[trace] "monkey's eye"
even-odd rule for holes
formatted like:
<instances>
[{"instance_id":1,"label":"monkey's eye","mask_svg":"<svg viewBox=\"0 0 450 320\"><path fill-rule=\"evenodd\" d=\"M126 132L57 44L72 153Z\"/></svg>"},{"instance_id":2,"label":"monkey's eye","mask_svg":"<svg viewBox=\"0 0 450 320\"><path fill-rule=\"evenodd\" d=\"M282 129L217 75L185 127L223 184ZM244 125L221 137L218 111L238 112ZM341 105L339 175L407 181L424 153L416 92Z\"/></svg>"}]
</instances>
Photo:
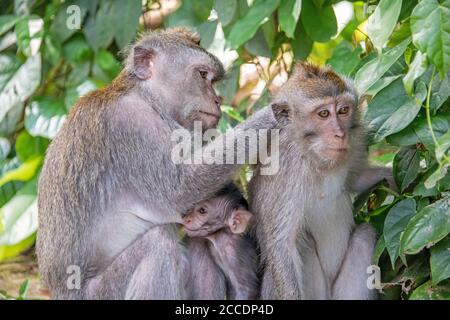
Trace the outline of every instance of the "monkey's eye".
<instances>
[{"instance_id":1,"label":"monkey's eye","mask_svg":"<svg viewBox=\"0 0 450 320\"><path fill-rule=\"evenodd\" d=\"M349 108L350 107L347 106L343 107L338 110L338 114L348 114L349 110Z\"/></svg>"},{"instance_id":2,"label":"monkey's eye","mask_svg":"<svg viewBox=\"0 0 450 320\"><path fill-rule=\"evenodd\" d=\"M203 215L207 213L206 209L202 207L200 207L198 211L199 213Z\"/></svg>"},{"instance_id":3,"label":"monkey's eye","mask_svg":"<svg viewBox=\"0 0 450 320\"><path fill-rule=\"evenodd\" d=\"M203 78L201 79L207 80L208 76L208 72L203 70L200 70L199 72L201 77Z\"/></svg>"},{"instance_id":4,"label":"monkey's eye","mask_svg":"<svg viewBox=\"0 0 450 320\"><path fill-rule=\"evenodd\" d=\"M318 115L322 118L326 118L329 116L330 112L327 110L321 110L319 113L318 111Z\"/></svg>"}]
</instances>

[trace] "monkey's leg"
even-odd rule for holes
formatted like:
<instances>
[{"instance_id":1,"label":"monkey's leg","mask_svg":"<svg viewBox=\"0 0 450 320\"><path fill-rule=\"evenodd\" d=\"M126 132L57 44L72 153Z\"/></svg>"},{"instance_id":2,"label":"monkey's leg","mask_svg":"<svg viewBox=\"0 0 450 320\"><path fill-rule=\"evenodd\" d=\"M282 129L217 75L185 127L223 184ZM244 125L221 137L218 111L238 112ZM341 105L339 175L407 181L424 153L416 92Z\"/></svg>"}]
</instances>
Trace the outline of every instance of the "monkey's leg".
<instances>
[{"instance_id":1,"label":"monkey's leg","mask_svg":"<svg viewBox=\"0 0 450 320\"><path fill-rule=\"evenodd\" d=\"M368 288L366 283L368 276L366 272L368 266L372 265L372 258L376 240L376 232L370 225L366 224L356 226L351 236L345 257L339 272L332 288L332 299L351 300L376 299L376 291Z\"/></svg>"},{"instance_id":2,"label":"monkey's leg","mask_svg":"<svg viewBox=\"0 0 450 320\"><path fill-rule=\"evenodd\" d=\"M170 225L161 225L150 229L123 251L116 258L108 267L98 275L87 282L87 297L92 299L186 299L186 293L185 286L188 263L184 248L179 241L174 227Z\"/></svg>"},{"instance_id":3,"label":"monkey's leg","mask_svg":"<svg viewBox=\"0 0 450 320\"><path fill-rule=\"evenodd\" d=\"M223 300L226 296L226 281L224 275L213 259L209 250L206 240L200 239L188 239L187 247L190 264L190 275L188 287L189 299L206 300Z\"/></svg>"}]
</instances>

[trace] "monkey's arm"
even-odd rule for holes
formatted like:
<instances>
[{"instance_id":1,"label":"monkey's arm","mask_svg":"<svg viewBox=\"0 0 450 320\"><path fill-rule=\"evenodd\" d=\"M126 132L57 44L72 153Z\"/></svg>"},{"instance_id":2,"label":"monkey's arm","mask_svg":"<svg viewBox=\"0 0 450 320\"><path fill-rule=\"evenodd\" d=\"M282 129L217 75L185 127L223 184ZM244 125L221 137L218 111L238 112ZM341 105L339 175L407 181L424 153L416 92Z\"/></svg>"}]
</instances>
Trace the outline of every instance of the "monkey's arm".
<instances>
[{"instance_id":1,"label":"monkey's arm","mask_svg":"<svg viewBox=\"0 0 450 320\"><path fill-rule=\"evenodd\" d=\"M163 183L167 183L166 190L174 190L170 195L172 199L176 199L175 203L179 205L178 212L182 212L188 209L198 202L204 201L213 196L216 192L233 178L237 171L243 164L236 161L237 148L241 147L245 148L246 161L257 159L258 151L258 147L251 148L247 142L242 146L238 145L238 141L241 140L245 130L251 130L272 129L278 126L279 122L276 120L270 107L266 107L257 112L235 128L222 135L201 149L197 150L194 154L194 163L200 164L179 164L172 167L176 172L178 179L166 179ZM262 134L258 136L258 146L267 144L267 134ZM208 158L212 153L217 155L213 158L222 160L217 163ZM230 159L230 151L232 154L232 163L227 163L227 159ZM176 181L177 185L169 186Z\"/></svg>"},{"instance_id":2,"label":"monkey's arm","mask_svg":"<svg viewBox=\"0 0 450 320\"><path fill-rule=\"evenodd\" d=\"M392 190L397 191L397 187L392 174L392 169L387 167L372 167L368 166L360 171L358 175L355 175L349 179L348 184L350 192L357 193L361 193L366 191L376 184L385 179Z\"/></svg>"}]
</instances>

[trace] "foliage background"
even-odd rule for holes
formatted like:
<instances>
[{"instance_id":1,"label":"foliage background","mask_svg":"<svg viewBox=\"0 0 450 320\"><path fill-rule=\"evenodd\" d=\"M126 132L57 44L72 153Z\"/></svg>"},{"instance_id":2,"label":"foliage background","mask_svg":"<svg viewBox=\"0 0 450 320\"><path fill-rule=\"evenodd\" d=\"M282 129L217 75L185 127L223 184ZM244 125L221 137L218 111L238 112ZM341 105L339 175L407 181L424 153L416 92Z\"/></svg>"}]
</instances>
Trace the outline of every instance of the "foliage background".
<instances>
[{"instance_id":1,"label":"foliage background","mask_svg":"<svg viewBox=\"0 0 450 320\"><path fill-rule=\"evenodd\" d=\"M371 163L392 166L399 193L381 184L355 199L355 215L358 222L365 221L374 225L380 235L374 259L382 269L383 299L450 299L450 154L450 102L449 68L450 64L450 0L385 0L351 1L317 0L160 0L93 0L62 1L58 0L7 0L0 3L0 262L6 265L19 261L24 252L31 254L37 230L36 183L47 146L59 129L72 105L81 95L108 84L121 70L120 52L140 31L182 25L190 27L200 33L203 46L220 58L228 69L227 77L217 88L224 99L222 108L225 114L220 123L220 130L224 131L244 119L254 110L267 104L270 96L286 79L295 59L304 59L331 66L339 73L353 78L361 96L361 109L369 129L368 141ZM81 29L68 29L66 22L72 13L69 6L75 4L80 8ZM0 266L0 289L3 297L17 297L17 292L6 293L2 287L7 281ZM244 171L237 179L245 190L248 173ZM19 290L19 298L25 297L28 285L26 281Z\"/></svg>"}]
</instances>

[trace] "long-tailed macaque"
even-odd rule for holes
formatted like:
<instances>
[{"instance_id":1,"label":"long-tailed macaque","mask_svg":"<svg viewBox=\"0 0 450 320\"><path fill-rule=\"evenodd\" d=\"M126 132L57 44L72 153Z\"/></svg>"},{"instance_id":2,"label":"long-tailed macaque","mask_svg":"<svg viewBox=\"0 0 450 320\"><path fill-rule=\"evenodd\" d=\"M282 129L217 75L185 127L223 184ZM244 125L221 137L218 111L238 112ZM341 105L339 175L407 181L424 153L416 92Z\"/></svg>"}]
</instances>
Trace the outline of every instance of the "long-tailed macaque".
<instances>
[{"instance_id":1,"label":"long-tailed macaque","mask_svg":"<svg viewBox=\"0 0 450 320\"><path fill-rule=\"evenodd\" d=\"M195 121L200 121L205 129L215 127L220 117L220 101L212 85L223 76L224 70L218 59L199 46L199 38L185 29L180 28L146 34L131 47L122 72L110 85L82 97L72 110L60 131L49 147L39 181L38 194L39 226L37 242L37 253L41 277L55 299L183 299L187 297L185 282L188 260L174 224L181 223L182 214L195 205L210 198L234 176L241 164L221 164L195 160L222 148L224 141L228 147L237 145L237 129L271 129L279 124L270 108L264 108L233 130L195 151L193 164L178 164L173 162L171 156L175 143L171 138L174 129L192 129ZM257 150L247 147L248 159L257 158Z\"/></svg>"},{"instance_id":2,"label":"long-tailed macaque","mask_svg":"<svg viewBox=\"0 0 450 320\"><path fill-rule=\"evenodd\" d=\"M215 197L197 205L183 217L183 224L188 238L187 243L188 253L191 263L190 280L188 286L191 290L191 299L222 299L226 297L232 300L243 300L256 299L258 295L257 270L257 261L256 248L252 240L244 233L252 216L248 209L248 203L234 184L229 184L217 193ZM226 286L217 274L221 272L225 276Z\"/></svg>"},{"instance_id":3,"label":"long-tailed macaque","mask_svg":"<svg viewBox=\"0 0 450 320\"><path fill-rule=\"evenodd\" d=\"M362 191L382 179L385 169L370 168L364 172L367 160L363 129L357 108L358 97L351 83L341 78L328 68L323 68L307 63L298 63L292 75L273 100L272 106L277 113L287 113L290 120L288 125L281 129L279 152L280 169L277 175L259 175L257 166L249 186L249 198L250 208L256 219L255 234L261 249L262 266L264 270L261 298L267 299L371 299L375 297L375 290L369 290L366 285L367 276L366 269L370 265L376 238L375 230L367 224L355 225L349 191Z\"/></svg>"}]
</instances>

